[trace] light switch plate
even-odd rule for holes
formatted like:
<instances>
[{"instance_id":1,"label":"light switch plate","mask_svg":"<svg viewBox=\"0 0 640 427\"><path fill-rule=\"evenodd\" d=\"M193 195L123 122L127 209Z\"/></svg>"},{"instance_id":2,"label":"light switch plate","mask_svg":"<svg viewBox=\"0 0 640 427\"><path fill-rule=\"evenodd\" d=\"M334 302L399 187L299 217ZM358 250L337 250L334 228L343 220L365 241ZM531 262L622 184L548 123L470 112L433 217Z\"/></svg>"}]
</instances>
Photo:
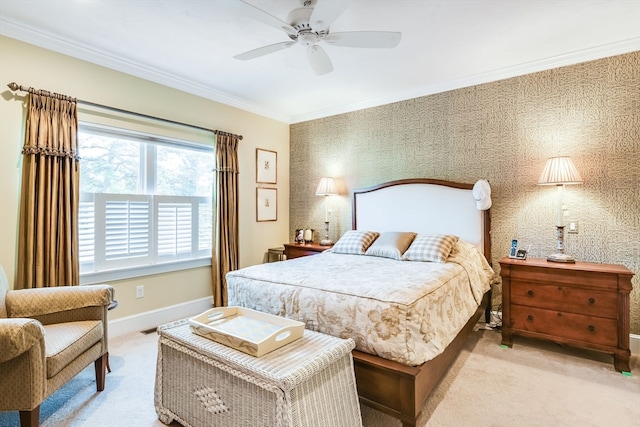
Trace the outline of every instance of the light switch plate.
<instances>
[{"instance_id":1,"label":"light switch plate","mask_svg":"<svg viewBox=\"0 0 640 427\"><path fill-rule=\"evenodd\" d=\"M568 223L568 233L575 234L579 233L578 232L578 223L577 221L573 221Z\"/></svg>"}]
</instances>

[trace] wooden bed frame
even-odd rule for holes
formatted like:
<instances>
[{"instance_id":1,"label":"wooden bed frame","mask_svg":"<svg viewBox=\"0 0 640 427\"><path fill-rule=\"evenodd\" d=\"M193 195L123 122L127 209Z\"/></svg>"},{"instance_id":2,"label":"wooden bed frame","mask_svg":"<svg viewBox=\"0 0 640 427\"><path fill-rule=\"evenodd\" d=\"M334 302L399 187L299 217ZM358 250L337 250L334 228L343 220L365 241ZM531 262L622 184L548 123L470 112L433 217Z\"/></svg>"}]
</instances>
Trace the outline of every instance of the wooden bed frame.
<instances>
[{"instance_id":1,"label":"wooden bed frame","mask_svg":"<svg viewBox=\"0 0 640 427\"><path fill-rule=\"evenodd\" d=\"M385 183L353 192L352 198L353 214L353 229L384 231L409 231L430 233L453 234L478 246L491 264L490 212L478 210L472 194L473 185L432 179L406 179ZM438 356L418 366L409 366L354 350L353 355L358 392L361 403L399 419L405 427L414 427L428 397L459 353L467 338L483 312L488 323L491 303L491 290L484 295L482 304L446 349Z\"/></svg>"}]
</instances>

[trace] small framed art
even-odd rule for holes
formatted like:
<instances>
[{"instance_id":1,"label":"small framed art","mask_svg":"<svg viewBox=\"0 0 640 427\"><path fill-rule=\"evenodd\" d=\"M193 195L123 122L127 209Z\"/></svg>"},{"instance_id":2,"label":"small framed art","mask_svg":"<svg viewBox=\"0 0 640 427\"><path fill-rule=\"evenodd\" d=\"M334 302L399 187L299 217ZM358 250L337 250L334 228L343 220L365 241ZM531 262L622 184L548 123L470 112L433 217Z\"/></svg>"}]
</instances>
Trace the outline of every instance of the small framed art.
<instances>
[{"instance_id":1,"label":"small framed art","mask_svg":"<svg viewBox=\"0 0 640 427\"><path fill-rule=\"evenodd\" d=\"M256 150L256 183L277 184L277 152L258 148Z\"/></svg>"},{"instance_id":2,"label":"small framed art","mask_svg":"<svg viewBox=\"0 0 640 427\"><path fill-rule=\"evenodd\" d=\"M258 222L265 221L277 221L277 189L273 188L262 188L258 187L256 190L256 219Z\"/></svg>"}]
</instances>

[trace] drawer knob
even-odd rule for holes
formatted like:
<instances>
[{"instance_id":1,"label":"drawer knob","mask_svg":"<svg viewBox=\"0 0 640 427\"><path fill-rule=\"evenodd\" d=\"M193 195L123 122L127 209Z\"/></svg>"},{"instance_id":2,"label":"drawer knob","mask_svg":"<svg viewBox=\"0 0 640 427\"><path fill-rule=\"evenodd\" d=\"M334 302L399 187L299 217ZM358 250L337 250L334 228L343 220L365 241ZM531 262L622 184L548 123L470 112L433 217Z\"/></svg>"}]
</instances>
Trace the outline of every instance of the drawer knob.
<instances>
[{"instance_id":1,"label":"drawer knob","mask_svg":"<svg viewBox=\"0 0 640 427\"><path fill-rule=\"evenodd\" d=\"M527 295L529 296L533 296L534 294L533 290L528 290Z\"/></svg>"},{"instance_id":2,"label":"drawer knob","mask_svg":"<svg viewBox=\"0 0 640 427\"><path fill-rule=\"evenodd\" d=\"M594 325L590 325L589 324L588 329L591 333L594 333L595 331L595 327Z\"/></svg>"},{"instance_id":3,"label":"drawer knob","mask_svg":"<svg viewBox=\"0 0 640 427\"><path fill-rule=\"evenodd\" d=\"M527 318L528 321L533 321L534 319L533 315L528 315Z\"/></svg>"},{"instance_id":4,"label":"drawer knob","mask_svg":"<svg viewBox=\"0 0 640 427\"><path fill-rule=\"evenodd\" d=\"M594 303L595 305L595 299L592 297L588 299L589 304L593 305Z\"/></svg>"}]
</instances>

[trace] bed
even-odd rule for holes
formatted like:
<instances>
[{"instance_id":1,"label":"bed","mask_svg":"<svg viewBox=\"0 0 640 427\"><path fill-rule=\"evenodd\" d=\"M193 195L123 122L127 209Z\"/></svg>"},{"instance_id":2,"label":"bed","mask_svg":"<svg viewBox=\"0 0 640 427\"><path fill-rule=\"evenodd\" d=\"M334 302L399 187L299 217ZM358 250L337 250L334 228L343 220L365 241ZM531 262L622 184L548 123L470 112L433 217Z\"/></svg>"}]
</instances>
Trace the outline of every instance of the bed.
<instances>
[{"instance_id":1,"label":"bed","mask_svg":"<svg viewBox=\"0 0 640 427\"><path fill-rule=\"evenodd\" d=\"M490 266L489 210L479 210L472 192L473 185L426 179L411 179L390 182L352 192L353 226L330 250L314 256L248 267L227 273L229 305L239 305L302 321L311 329L332 335L352 338L357 342L353 355L360 402L399 419L405 427L414 426L429 394L447 370L483 312L488 314L493 273ZM421 251L426 241L430 245L435 236L438 250Z\"/></svg>"}]
</instances>

